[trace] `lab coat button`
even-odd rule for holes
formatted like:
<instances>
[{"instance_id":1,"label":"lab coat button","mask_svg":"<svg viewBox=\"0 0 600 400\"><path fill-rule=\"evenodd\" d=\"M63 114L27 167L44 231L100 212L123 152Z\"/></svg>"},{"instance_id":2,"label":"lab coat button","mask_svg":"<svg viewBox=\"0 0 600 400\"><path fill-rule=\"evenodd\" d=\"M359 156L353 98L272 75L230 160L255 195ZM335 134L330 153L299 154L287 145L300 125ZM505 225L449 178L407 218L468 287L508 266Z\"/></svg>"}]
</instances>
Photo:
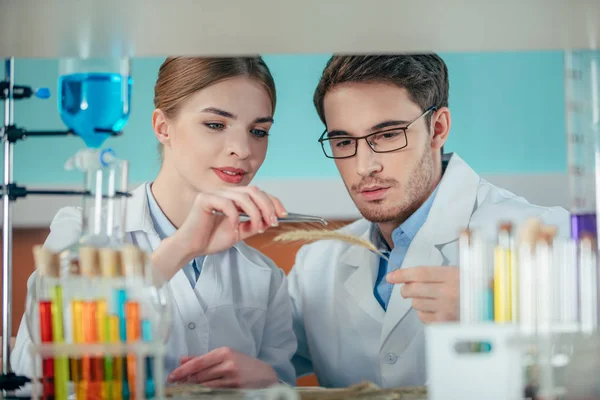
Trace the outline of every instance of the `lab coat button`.
<instances>
[{"instance_id":1,"label":"lab coat button","mask_svg":"<svg viewBox=\"0 0 600 400\"><path fill-rule=\"evenodd\" d=\"M397 359L397 355L394 353L388 353L386 356L386 360L388 364L392 364L396 363Z\"/></svg>"},{"instance_id":2,"label":"lab coat button","mask_svg":"<svg viewBox=\"0 0 600 400\"><path fill-rule=\"evenodd\" d=\"M188 328L191 330L194 330L196 326L193 322L191 322L188 324Z\"/></svg>"}]
</instances>

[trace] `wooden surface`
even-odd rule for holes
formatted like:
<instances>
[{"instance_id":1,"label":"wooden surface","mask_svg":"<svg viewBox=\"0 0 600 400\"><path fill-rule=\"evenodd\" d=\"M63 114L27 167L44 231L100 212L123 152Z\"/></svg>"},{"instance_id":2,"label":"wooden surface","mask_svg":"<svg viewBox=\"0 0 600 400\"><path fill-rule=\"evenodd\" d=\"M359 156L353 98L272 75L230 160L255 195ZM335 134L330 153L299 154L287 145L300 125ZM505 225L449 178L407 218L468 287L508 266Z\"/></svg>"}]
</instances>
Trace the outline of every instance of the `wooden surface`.
<instances>
[{"instance_id":1,"label":"wooden surface","mask_svg":"<svg viewBox=\"0 0 600 400\"><path fill-rule=\"evenodd\" d=\"M13 243L13 288L12 327L13 337L17 333L21 318L25 310L25 301L28 278L34 270L32 246L43 243L49 231L47 228L24 228L14 230ZM293 266L296 253L300 244L281 244L272 242L272 238L277 234L278 230L271 230L247 240L248 244L258 249L272 259L287 274ZM298 380L298 386L314 386L319 385L313 375ZM290 229L290 224L282 229ZM340 226L347 222L340 222ZM0 275L0 283L2 278Z\"/></svg>"}]
</instances>

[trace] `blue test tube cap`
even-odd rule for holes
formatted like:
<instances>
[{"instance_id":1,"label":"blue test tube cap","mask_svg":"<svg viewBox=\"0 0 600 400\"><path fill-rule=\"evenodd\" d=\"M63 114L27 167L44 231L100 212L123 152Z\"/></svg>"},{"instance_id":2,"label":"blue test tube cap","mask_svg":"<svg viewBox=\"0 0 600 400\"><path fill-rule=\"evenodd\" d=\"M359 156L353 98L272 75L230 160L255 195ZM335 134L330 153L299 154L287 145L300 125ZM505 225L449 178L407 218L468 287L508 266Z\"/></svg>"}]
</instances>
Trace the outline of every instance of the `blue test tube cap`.
<instances>
[{"instance_id":1,"label":"blue test tube cap","mask_svg":"<svg viewBox=\"0 0 600 400\"><path fill-rule=\"evenodd\" d=\"M38 88L35 92L35 96L40 99L46 99L50 98L51 94L49 88Z\"/></svg>"}]
</instances>

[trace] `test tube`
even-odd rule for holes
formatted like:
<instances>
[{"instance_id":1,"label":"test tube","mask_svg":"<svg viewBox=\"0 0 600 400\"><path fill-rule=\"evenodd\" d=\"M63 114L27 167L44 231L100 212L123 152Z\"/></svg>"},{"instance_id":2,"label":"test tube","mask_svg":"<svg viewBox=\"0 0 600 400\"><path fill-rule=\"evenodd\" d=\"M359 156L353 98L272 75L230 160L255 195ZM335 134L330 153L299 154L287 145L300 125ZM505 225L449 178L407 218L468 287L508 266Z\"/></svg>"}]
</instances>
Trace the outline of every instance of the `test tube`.
<instances>
[{"instance_id":1,"label":"test tube","mask_svg":"<svg viewBox=\"0 0 600 400\"><path fill-rule=\"evenodd\" d=\"M553 262L553 248L552 244L554 235L547 230L548 227L542 227L542 231L536 246L535 262L537 275L536 284L537 288L536 311L537 333L544 335L550 335L552 328L552 298L553 280L552 278L554 269Z\"/></svg>"},{"instance_id":2,"label":"test tube","mask_svg":"<svg viewBox=\"0 0 600 400\"><path fill-rule=\"evenodd\" d=\"M475 278L475 288L477 311L477 315L478 321L493 321L494 317L493 282L493 262L491 262L488 254L489 248L481 234L474 232L472 238L471 256L471 261Z\"/></svg>"},{"instance_id":3,"label":"test tube","mask_svg":"<svg viewBox=\"0 0 600 400\"><path fill-rule=\"evenodd\" d=\"M459 237L459 261L460 269L459 273L460 285L460 322L464 324L468 324L476 322L473 307L473 283L472 274L471 253L470 249L471 245L471 232L469 229L462 231Z\"/></svg>"},{"instance_id":4,"label":"test tube","mask_svg":"<svg viewBox=\"0 0 600 400\"><path fill-rule=\"evenodd\" d=\"M553 279L555 266L553 265L554 257L554 249L553 242L557 231L555 227L547 226L541 226L540 233L536 248L536 253L535 257L537 276L537 300L536 309L537 313L536 317L537 321L536 342L538 350L537 362L539 370L539 388L538 394L540 398L554 398L556 389L555 384L555 369L553 363L553 353L555 350L555 339L552 335L554 331L552 308L554 295L553 290L555 286Z\"/></svg>"},{"instance_id":5,"label":"test tube","mask_svg":"<svg viewBox=\"0 0 600 400\"><path fill-rule=\"evenodd\" d=\"M108 310L109 299L113 296L114 290L118 288L118 280L122 275L120 256L117 250L109 248L104 248L99 250L100 262L100 267L102 275L101 295L102 300L98 302L98 314L100 325L100 338L103 343L107 343L112 341L110 324ZM121 357L106 356L104 359L104 369L103 398L108 398L110 393L111 398L115 392L114 388L115 380L115 364L121 362ZM116 310L117 305L111 303L110 310ZM119 391L119 397L123 394ZM117 330L118 328L118 319L117 321Z\"/></svg>"},{"instance_id":6,"label":"test tube","mask_svg":"<svg viewBox=\"0 0 600 400\"><path fill-rule=\"evenodd\" d=\"M98 343L99 322L98 317L98 289L97 285L99 280L100 272L98 254L98 250L93 247L82 247L80 250L80 266L86 292L86 297L83 303L82 321L83 329L83 343ZM88 356L84 355L82 359L82 377L83 383L86 388L86 396L89 398L97 398L101 396L104 371L103 358L96 355Z\"/></svg>"},{"instance_id":7,"label":"test tube","mask_svg":"<svg viewBox=\"0 0 600 400\"><path fill-rule=\"evenodd\" d=\"M511 236L512 224L501 224L499 229L497 245L494 250L494 321L497 323L507 323L512 321L512 302L513 282L512 277L513 273L511 241Z\"/></svg>"},{"instance_id":8,"label":"test tube","mask_svg":"<svg viewBox=\"0 0 600 400\"><path fill-rule=\"evenodd\" d=\"M536 271L534 259L535 249L530 243L522 242L519 247L518 261L519 269L519 321L521 333L526 336L533 335L536 329L536 306L537 302L536 279Z\"/></svg>"},{"instance_id":9,"label":"test tube","mask_svg":"<svg viewBox=\"0 0 600 400\"><path fill-rule=\"evenodd\" d=\"M596 245L594 236L587 234L581 236L579 244L579 277L580 297L579 301L580 313L580 330L585 334L591 334L596 330L598 325L597 302L598 299L597 288L598 277L597 272L597 266Z\"/></svg>"},{"instance_id":10,"label":"test tube","mask_svg":"<svg viewBox=\"0 0 600 400\"><path fill-rule=\"evenodd\" d=\"M34 247L34 260L38 273L38 277L36 281L39 313L40 338L42 343L53 343L53 327L52 302L51 287L57 286L59 277L59 268L54 254L40 246ZM42 393L45 398L54 398L56 393L55 388L55 367L53 358L42 358Z\"/></svg>"},{"instance_id":11,"label":"test tube","mask_svg":"<svg viewBox=\"0 0 600 400\"><path fill-rule=\"evenodd\" d=\"M114 359L113 368L113 380L111 384L112 391L111 394L113 400L119 400L123 399L123 382L126 381L126 376L124 372L125 358L117 355ZM111 343L117 343L121 342L120 335L120 324L119 317L115 315L111 315L108 317L109 335L109 339Z\"/></svg>"},{"instance_id":12,"label":"test tube","mask_svg":"<svg viewBox=\"0 0 600 400\"><path fill-rule=\"evenodd\" d=\"M141 316L140 303L135 297L134 293L144 287L145 283L145 262L143 254L139 248L133 245L123 245L121 250L122 262L126 278L128 291L134 295L128 295L125 304L126 337L127 343L133 343L141 339ZM143 377L138 375L138 366L135 354L129 354L127 358L126 371L129 391L132 399L142 395L143 391Z\"/></svg>"},{"instance_id":13,"label":"test tube","mask_svg":"<svg viewBox=\"0 0 600 400\"><path fill-rule=\"evenodd\" d=\"M128 297L126 304L127 338L127 342L134 342L142 339L142 334L141 305L134 294L144 286L145 268L145 262L143 253L139 248L133 245L125 245L122 249L123 262L128 288L132 295ZM129 355L127 362L127 372L131 397L134 398L136 394L141 395L142 393L143 377L137 374L138 368L135 355Z\"/></svg>"},{"instance_id":14,"label":"test tube","mask_svg":"<svg viewBox=\"0 0 600 400\"><path fill-rule=\"evenodd\" d=\"M554 260L554 288L553 292L556 294L553 298L553 309L556 310L554 319L562 332L576 332L578 320L578 287L577 244L573 239L554 241L555 262Z\"/></svg>"},{"instance_id":15,"label":"test tube","mask_svg":"<svg viewBox=\"0 0 600 400\"><path fill-rule=\"evenodd\" d=\"M147 398L153 398L155 395L153 365L154 362L153 357L149 356L145 358L146 383L145 381L145 393ZM145 342L151 342L153 339L151 322L147 319L142 319L142 340Z\"/></svg>"},{"instance_id":16,"label":"test tube","mask_svg":"<svg viewBox=\"0 0 600 400\"><path fill-rule=\"evenodd\" d=\"M461 323L476 323L491 320L493 316L493 302L491 292L491 273L487 257L487 250L481 237L475 232L467 229L460 233L459 239L460 291L460 319Z\"/></svg>"},{"instance_id":17,"label":"test tube","mask_svg":"<svg viewBox=\"0 0 600 400\"><path fill-rule=\"evenodd\" d=\"M531 336L535 334L536 330L537 288L537 273L535 255L541 228L541 223L538 219L530 218L521 226L519 234L519 242L517 246L518 254L517 258L518 262L518 289L519 311L519 319L520 331L523 336Z\"/></svg>"},{"instance_id":18,"label":"test tube","mask_svg":"<svg viewBox=\"0 0 600 400\"><path fill-rule=\"evenodd\" d=\"M83 285L83 280L81 276L80 264L78 260L74 260L70 262L66 287L69 293L71 318L71 328L69 335L73 344L83 344L83 294L84 290ZM79 354L69 357L70 371L70 378L73 383L75 392L76 400L85 399L86 387L82 380L82 358Z\"/></svg>"},{"instance_id":19,"label":"test tube","mask_svg":"<svg viewBox=\"0 0 600 400\"><path fill-rule=\"evenodd\" d=\"M121 221L120 228L117 232L117 238L120 244L124 242L125 235L126 219L127 201L127 197L123 196L120 199L120 205ZM120 171L121 171L120 178L120 189L119 189L121 193L128 193L129 162L126 160L121 160Z\"/></svg>"},{"instance_id":20,"label":"test tube","mask_svg":"<svg viewBox=\"0 0 600 400\"><path fill-rule=\"evenodd\" d=\"M140 305L137 301L128 300L125 305L126 309L127 329L127 343L135 343L141 339L141 328ZM127 370L129 387L131 395L131 398L136 398L138 394L144 393L139 387L142 382L142 377L137 375L137 365L136 354L127 354Z\"/></svg>"}]
</instances>

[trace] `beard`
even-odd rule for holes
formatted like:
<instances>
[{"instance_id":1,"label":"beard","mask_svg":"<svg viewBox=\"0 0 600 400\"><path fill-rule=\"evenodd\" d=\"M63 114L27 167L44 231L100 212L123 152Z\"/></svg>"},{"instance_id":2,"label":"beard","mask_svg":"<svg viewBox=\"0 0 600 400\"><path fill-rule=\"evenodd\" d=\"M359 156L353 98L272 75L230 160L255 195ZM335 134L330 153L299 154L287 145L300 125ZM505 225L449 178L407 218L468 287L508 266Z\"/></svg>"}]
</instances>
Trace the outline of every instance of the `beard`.
<instances>
[{"instance_id":1,"label":"beard","mask_svg":"<svg viewBox=\"0 0 600 400\"><path fill-rule=\"evenodd\" d=\"M379 223L394 222L399 225L414 213L424 202L432 189L434 177L434 167L431 152L425 150L422 157L410 176L409 180L404 188L404 194L402 198L398 200L390 199L385 199L368 202L367 204L357 202L354 193L359 193L362 187L369 185L376 185L389 186L395 189L401 185L394 179L382 179L374 177L368 177L363 179L359 184L352 186L352 188L347 188L353 200L362 216L370 222Z\"/></svg>"}]
</instances>

